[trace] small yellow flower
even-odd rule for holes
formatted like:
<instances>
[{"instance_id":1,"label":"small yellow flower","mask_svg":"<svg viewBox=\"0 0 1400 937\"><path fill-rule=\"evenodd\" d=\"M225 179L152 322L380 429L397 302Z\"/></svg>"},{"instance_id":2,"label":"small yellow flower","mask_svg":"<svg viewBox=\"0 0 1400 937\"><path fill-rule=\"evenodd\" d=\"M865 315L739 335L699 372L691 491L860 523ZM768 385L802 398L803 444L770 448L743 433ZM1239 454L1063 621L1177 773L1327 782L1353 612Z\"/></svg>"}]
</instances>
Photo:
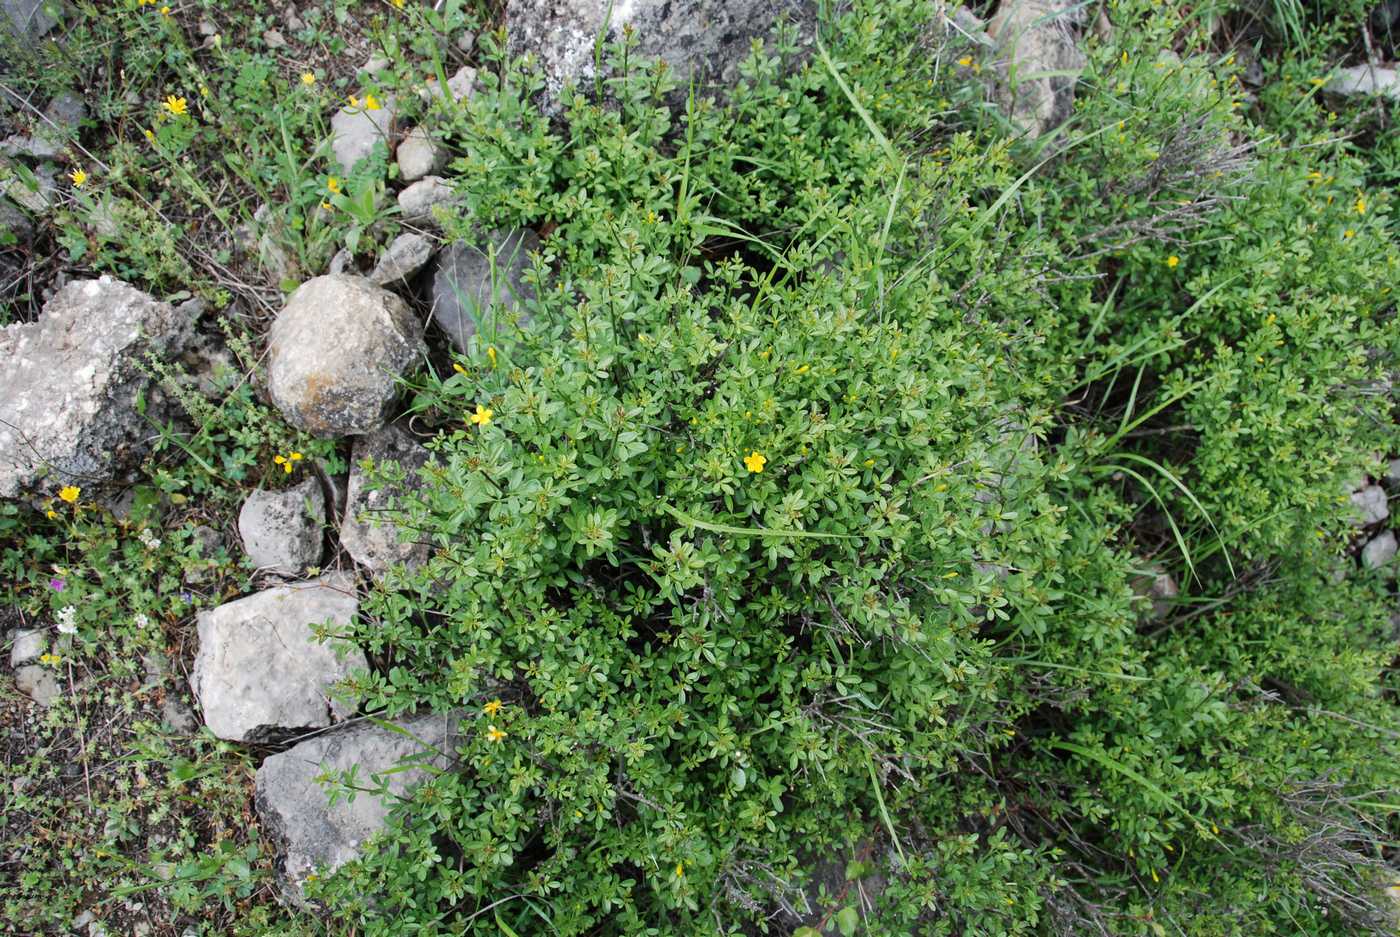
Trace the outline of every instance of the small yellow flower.
<instances>
[{"instance_id":1,"label":"small yellow flower","mask_svg":"<svg viewBox=\"0 0 1400 937\"><path fill-rule=\"evenodd\" d=\"M1355 205L1355 211L1360 215L1364 215L1366 211L1366 202L1364 196L1358 196Z\"/></svg>"},{"instance_id":2,"label":"small yellow flower","mask_svg":"<svg viewBox=\"0 0 1400 937\"><path fill-rule=\"evenodd\" d=\"M497 363L497 353L494 346L489 346L486 352L491 363L492 368L495 368Z\"/></svg>"},{"instance_id":3,"label":"small yellow flower","mask_svg":"<svg viewBox=\"0 0 1400 937\"><path fill-rule=\"evenodd\" d=\"M683 862L678 862L675 868L675 875L678 879L684 877L684 866Z\"/></svg>"},{"instance_id":4,"label":"small yellow flower","mask_svg":"<svg viewBox=\"0 0 1400 937\"><path fill-rule=\"evenodd\" d=\"M167 5L163 6L159 9L159 13L163 16L169 17L171 14L171 8Z\"/></svg>"},{"instance_id":5,"label":"small yellow flower","mask_svg":"<svg viewBox=\"0 0 1400 937\"><path fill-rule=\"evenodd\" d=\"M378 110L382 107L373 93L365 96L364 105L365 111L374 111Z\"/></svg>"},{"instance_id":6,"label":"small yellow flower","mask_svg":"<svg viewBox=\"0 0 1400 937\"><path fill-rule=\"evenodd\" d=\"M1344 239L1352 239L1355 235L1355 231L1349 228L1344 231Z\"/></svg>"},{"instance_id":7,"label":"small yellow flower","mask_svg":"<svg viewBox=\"0 0 1400 937\"><path fill-rule=\"evenodd\" d=\"M183 97L178 97L174 95L169 95L163 103L163 107L168 113L174 116L183 116L187 114L187 100Z\"/></svg>"},{"instance_id":8,"label":"small yellow flower","mask_svg":"<svg viewBox=\"0 0 1400 937\"><path fill-rule=\"evenodd\" d=\"M404 7L404 0L391 0L392 4L398 9L402 10Z\"/></svg>"},{"instance_id":9,"label":"small yellow flower","mask_svg":"<svg viewBox=\"0 0 1400 937\"><path fill-rule=\"evenodd\" d=\"M323 201L320 206L323 210L328 211L333 210L333 205L327 201Z\"/></svg>"},{"instance_id":10,"label":"small yellow flower","mask_svg":"<svg viewBox=\"0 0 1400 937\"><path fill-rule=\"evenodd\" d=\"M340 181L337 177L331 176L327 178L326 189L332 194L339 194L342 192Z\"/></svg>"},{"instance_id":11,"label":"small yellow flower","mask_svg":"<svg viewBox=\"0 0 1400 937\"><path fill-rule=\"evenodd\" d=\"M82 168L76 168L69 173L69 177L75 187L80 187L88 180L88 175Z\"/></svg>"},{"instance_id":12,"label":"small yellow flower","mask_svg":"<svg viewBox=\"0 0 1400 937\"><path fill-rule=\"evenodd\" d=\"M486 715L494 717L501 711L503 704L500 699L494 699L489 702L483 707L483 711Z\"/></svg>"},{"instance_id":13,"label":"small yellow flower","mask_svg":"<svg viewBox=\"0 0 1400 937\"><path fill-rule=\"evenodd\" d=\"M44 665L51 666L57 666L62 660L60 656L50 653L44 653L39 658L39 662Z\"/></svg>"},{"instance_id":14,"label":"small yellow flower","mask_svg":"<svg viewBox=\"0 0 1400 937\"><path fill-rule=\"evenodd\" d=\"M795 373L800 375L807 373L810 369L810 365L804 364L797 368Z\"/></svg>"},{"instance_id":15,"label":"small yellow flower","mask_svg":"<svg viewBox=\"0 0 1400 937\"><path fill-rule=\"evenodd\" d=\"M1180 261L1179 257L1176 255L1172 255L1167 258L1166 264L1169 268L1174 269L1179 265Z\"/></svg>"},{"instance_id":16,"label":"small yellow flower","mask_svg":"<svg viewBox=\"0 0 1400 937\"><path fill-rule=\"evenodd\" d=\"M148 141L155 142L155 136L152 130L148 129L144 129L144 134Z\"/></svg>"},{"instance_id":17,"label":"small yellow flower","mask_svg":"<svg viewBox=\"0 0 1400 937\"><path fill-rule=\"evenodd\" d=\"M495 743L499 743L507 737L507 733L493 725L490 725L486 734L487 739L491 742Z\"/></svg>"},{"instance_id":18,"label":"small yellow flower","mask_svg":"<svg viewBox=\"0 0 1400 937\"><path fill-rule=\"evenodd\" d=\"M80 495L80 487L69 485L61 488L57 496L66 503L76 503Z\"/></svg>"},{"instance_id":19,"label":"small yellow flower","mask_svg":"<svg viewBox=\"0 0 1400 937\"><path fill-rule=\"evenodd\" d=\"M763 471L767 461L765 456L755 450L743 459L744 464L750 473L760 473Z\"/></svg>"},{"instance_id":20,"label":"small yellow flower","mask_svg":"<svg viewBox=\"0 0 1400 937\"><path fill-rule=\"evenodd\" d=\"M316 82L316 76L311 72L304 72L300 77L303 85L308 86L313 86Z\"/></svg>"},{"instance_id":21,"label":"small yellow flower","mask_svg":"<svg viewBox=\"0 0 1400 937\"><path fill-rule=\"evenodd\" d=\"M360 102L356 96L351 95L347 97L348 107L352 109L356 109L360 106Z\"/></svg>"},{"instance_id":22,"label":"small yellow flower","mask_svg":"<svg viewBox=\"0 0 1400 937\"><path fill-rule=\"evenodd\" d=\"M875 465L875 458L868 458L864 463L865 467L869 468Z\"/></svg>"},{"instance_id":23,"label":"small yellow flower","mask_svg":"<svg viewBox=\"0 0 1400 937\"><path fill-rule=\"evenodd\" d=\"M957 60L957 64L963 67L968 67L972 64L972 60L971 56L964 56Z\"/></svg>"},{"instance_id":24,"label":"small yellow flower","mask_svg":"<svg viewBox=\"0 0 1400 937\"><path fill-rule=\"evenodd\" d=\"M57 518L57 514L53 509L49 509L45 511L47 519L53 519Z\"/></svg>"},{"instance_id":25,"label":"small yellow flower","mask_svg":"<svg viewBox=\"0 0 1400 937\"><path fill-rule=\"evenodd\" d=\"M293 451L288 456L276 455L274 458L274 463L282 466L286 474L292 474L294 463L303 459L302 453Z\"/></svg>"},{"instance_id":26,"label":"small yellow flower","mask_svg":"<svg viewBox=\"0 0 1400 937\"><path fill-rule=\"evenodd\" d=\"M483 428L491 422L493 415L493 411L477 403L475 413L469 415L469 421L479 427Z\"/></svg>"},{"instance_id":27,"label":"small yellow flower","mask_svg":"<svg viewBox=\"0 0 1400 937\"><path fill-rule=\"evenodd\" d=\"M465 368L459 363L454 362L452 366L455 372L461 374L466 374Z\"/></svg>"}]
</instances>

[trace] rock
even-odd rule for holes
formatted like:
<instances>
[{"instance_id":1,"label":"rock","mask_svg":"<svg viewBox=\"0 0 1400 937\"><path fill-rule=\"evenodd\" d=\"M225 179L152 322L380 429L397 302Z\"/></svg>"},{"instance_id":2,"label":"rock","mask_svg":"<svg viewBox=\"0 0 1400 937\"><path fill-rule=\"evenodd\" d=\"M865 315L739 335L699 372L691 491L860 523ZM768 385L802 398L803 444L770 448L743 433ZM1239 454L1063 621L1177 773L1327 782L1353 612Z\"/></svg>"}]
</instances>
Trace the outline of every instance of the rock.
<instances>
[{"instance_id":1,"label":"rock","mask_svg":"<svg viewBox=\"0 0 1400 937\"><path fill-rule=\"evenodd\" d=\"M347 248L340 248L332 258L329 264L328 272L333 275L339 275L344 274L348 271L354 272L354 256Z\"/></svg>"},{"instance_id":2,"label":"rock","mask_svg":"<svg viewBox=\"0 0 1400 937\"><path fill-rule=\"evenodd\" d=\"M417 233L407 232L398 236L385 251L368 277L370 282L381 287L409 279L423 268L432 257L435 248L432 241Z\"/></svg>"},{"instance_id":3,"label":"rock","mask_svg":"<svg viewBox=\"0 0 1400 937\"><path fill-rule=\"evenodd\" d=\"M161 720L174 732L181 735L191 735L198 730L198 723L191 709L182 701L167 693L162 700L160 707Z\"/></svg>"},{"instance_id":4,"label":"rock","mask_svg":"<svg viewBox=\"0 0 1400 937\"><path fill-rule=\"evenodd\" d=\"M738 79L738 65L749 56L754 39L766 40L777 21L784 18L797 26L801 39L808 40L814 34L818 4L815 0L616 0L513 0L508 10L507 38L510 55L534 54L543 69L547 110L557 110L565 84L582 84L593 76L595 43L607 22L607 42L615 42L626 26L635 30L639 55L659 57L665 61L683 91L694 78L701 91L731 87Z\"/></svg>"},{"instance_id":5,"label":"rock","mask_svg":"<svg viewBox=\"0 0 1400 937\"><path fill-rule=\"evenodd\" d=\"M475 45L477 37L475 32L469 30L465 30L455 39L454 44L459 51L465 54L470 54Z\"/></svg>"},{"instance_id":6,"label":"rock","mask_svg":"<svg viewBox=\"0 0 1400 937\"><path fill-rule=\"evenodd\" d=\"M146 353L174 357L193 334L192 322L177 310L120 281L107 278L72 282L60 290L45 306L37 322L11 324L0 331L0 499L42 487L52 494L62 485L110 477L120 464L143 449L150 432L146 419L136 412L135 399L152 385L138 365Z\"/></svg>"},{"instance_id":7,"label":"rock","mask_svg":"<svg viewBox=\"0 0 1400 937\"><path fill-rule=\"evenodd\" d=\"M374 76L388 68L391 63L389 59L383 55L375 54L370 57L361 69L361 73L367 76Z\"/></svg>"},{"instance_id":8,"label":"rock","mask_svg":"<svg viewBox=\"0 0 1400 937\"><path fill-rule=\"evenodd\" d=\"M356 562L378 575L394 564L401 563L411 570L426 562L430 548L426 543L400 542L400 529L384 516L394 500L421 488L424 484L418 472L429 459L429 453L408 431L396 425L390 425L374 433L357 438L354 445L347 497L347 509L340 530L341 544ZM362 465L368 458L376 469L385 461L397 462L407 476L402 483L373 488Z\"/></svg>"},{"instance_id":9,"label":"rock","mask_svg":"<svg viewBox=\"0 0 1400 937\"><path fill-rule=\"evenodd\" d=\"M396 381L425 351L420 324L402 299L360 277L327 275L309 280L293 293L270 329L268 355L268 387L271 399L292 425L320 437L367 433L380 426L398 390Z\"/></svg>"},{"instance_id":10,"label":"rock","mask_svg":"<svg viewBox=\"0 0 1400 937\"><path fill-rule=\"evenodd\" d=\"M395 723L408 735L368 723L341 728L301 743L284 752L268 757L257 771L255 802L264 832L279 845L283 855L279 867L285 897L294 905L305 905L303 888L307 878L319 868L326 873L355 858L364 842L384 827L393 801L430 776L427 764L440 771L453 763L460 733L460 714L415 716ZM317 777L348 771L358 766L359 784L372 785L371 775L383 775L389 796L384 798L362 791L352 800L340 797L333 805ZM425 766L385 774L408 759L424 762Z\"/></svg>"},{"instance_id":11,"label":"rock","mask_svg":"<svg viewBox=\"0 0 1400 937\"><path fill-rule=\"evenodd\" d=\"M428 176L402 189L398 196L398 202L401 214L406 222L420 223L433 221L433 208L440 205L447 206L458 202L458 197L451 185L439 176Z\"/></svg>"},{"instance_id":12,"label":"rock","mask_svg":"<svg viewBox=\"0 0 1400 937\"><path fill-rule=\"evenodd\" d=\"M0 193L5 195L32 214L40 215L46 212L57 195L58 191L57 171L51 164L44 164L30 173L16 173L7 180L0 182Z\"/></svg>"},{"instance_id":13,"label":"rock","mask_svg":"<svg viewBox=\"0 0 1400 937\"><path fill-rule=\"evenodd\" d=\"M1387 483L1393 486L1400 486L1400 459L1392 459L1388 463L1385 479Z\"/></svg>"},{"instance_id":14,"label":"rock","mask_svg":"<svg viewBox=\"0 0 1400 937\"><path fill-rule=\"evenodd\" d=\"M65 130L76 130L87 115L86 104L82 98L71 92L62 92L54 97L45 109L45 115L54 125Z\"/></svg>"},{"instance_id":15,"label":"rock","mask_svg":"<svg viewBox=\"0 0 1400 937\"><path fill-rule=\"evenodd\" d=\"M21 629L15 632L10 654L10 664L13 669L38 659L45 651L47 647L47 640L43 629L31 628L33 629Z\"/></svg>"},{"instance_id":16,"label":"rock","mask_svg":"<svg viewBox=\"0 0 1400 937\"><path fill-rule=\"evenodd\" d=\"M328 697L330 686L368 663L360 649L335 642L316 643L312 626L328 621L342 628L350 624L358 607L353 578L344 574L328 574L316 580L272 588L198 614L199 651L194 663L192 685L203 709L206 723L217 737L238 741L262 741L279 730L324 728L349 716L353 709Z\"/></svg>"},{"instance_id":17,"label":"rock","mask_svg":"<svg viewBox=\"0 0 1400 937\"><path fill-rule=\"evenodd\" d=\"M33 136L16 134L6 138L0 148L6 155L27 157L34 159L51 159L62 153L62 147L47 134L37 133Z\"/></svg>"},{"instance_id":18,"label":"rock","mask_svg":"<svg viewBox=\"0 0 1400 937\"><path fill-rule=\"evenodd\" d=\"M239 516L238 525L245 551L255 567L283 575L299 575L307 568L319 564L322 544L322 527L325 521L325 500L319 481L314 477L309 477L294 487L279 491L257 490L245 501Z\"/></svg>"},{"instance_id":19,"label":"rock","mask_svg":"<svg viewBox=\"0 0 1400 937\"><path fill-rule=\"evenodd\" d=\"M1179 592L1179 587L1172 576L1155 564L1150 564L1144 571L1131 579L1130 584L1135 595L1147 599L1150 603L1150 609L1145 617L1149 622L1163 619L1170 611Z\"/></svg>"},{"instance_id":20,"label":"rock","mask_svg":"<svg viewBox=\"0 0 1400 937\"><path fill-rule=\"evenodd\" d=\"M436 144L424 127L416 127L408 133L398 146L396 155L401 177L405 182L414 182L426 176L438 173L444 168L448 155L445 149Z\"/></svg>"},{"instance_id":21,"label":"rock","mask_svg":"<svg viewBox=\"0 0 1400 937\"><path fill-rule=\"evenodd\" d=\"M1369 484L1351 494L1350 499L1358 514L1362 525L1367 525L1384 521L1388 516L1387 496L1381 486Z\"/></svg>"},{"instance_id":22,"label":"rock","mask_svg":"<svg viewBox=\"0 0 1400 937\"><path fill-rule=\"evenodd\" d=\"M1344 96L1367 95L1379 95L1395 100L1400 100L1400 72L1393 68L1386 68L1368 65L1358 65L1338 70L1324 87L1327 92Z\"/></svg>"},{"instance_id":23,"label":"rock","mask_svg":"<svg viewBox=\"0 0 1400 937\"><path fill-rule=\"evenodd\" d=\"M1397 552L1397 540L1395 535L1392 531L1386 530L1366 543L1362 550L1361 556L1363 565L1368 569L1375 570L1387 565L1393 560Z\"/></svg>"},{"instance_id":24,"label":"rock","mask_svg":"<svg viewBox=\"0 0 1400 937\"><path fill-rule=\"evenodd\" d=\"M35 702L46 707L51 705L62 693L61 687L54 673L50 668L36 664L28 664L15 669L14 676L16 687Z\"/></svg>"},{"instance_id":25,"label":"rock","mask_svg":"<svg viewBox=\"0 0 1400 937\"><path fill-rule=\"evenodd\" d=\"M270 49L278 49L285 48L287 44L285 37L279 30L273 29L268 29L263 34L263 40Z\"/></svg>"},{"instance_id":26,"label":"rock","mask_svg":"<svg viewBox=\"0 0 1400 937\"><path fill-rule=\"evenodd\" d=\"M447 95L443 95L436 79L430 79L419 93L419 97L427 103L437 99L449 100L454 103L471 98L474 91L476 71L469 66L463 66L447 80Z\"/></svg>"},{"instance_id":27,"label":"rock","mask_svg":"<svg viewBox=\"0 0 1400 937\"><path fill-rule=\"evenodd\" d=\"M986 31L997 43L999 60L998 99L1003 111L1031 139L1063 123L1072 113L1074 83L1088 61L1075 43L1072 20L1074 5L1066 0L1002 0Z\"/></svg>"},{"instance_id":28,"label":"rock","mask_svg":"<svg viewBox=\"0 0 1400 937\"><path fill-rule=\"evenodd\" d=\"M29 215L8 199L0 197L0 231L7 231L12 234L17 242L25 242L32 238L34 231L34 225ZM4 238L0 238L2 244Z\"/></svg>"},{"instance_id":29,"label":"rock","mask_svg":"<svg viewBox=\"0 0 1400 937\"><path fill-rule=\"evenodd\" d=\"M49 14L50 4L42 0L0 0L0 7L3 11L11 31L20 41L35 41L55 26L55 21Z\"/></svg>"},{"instance_id":30,"label":"rock","mask_svg":"<svg viewBox=\"0 0 1400 937\"><path fill-rule=\"evenodd\" d=\"M486 236L482 244L454 243L440 254L433 280L431 301L433 318L457 348L465 351L478 323L498 315L501 310L520 307L534 298L533 288L524 280L524 274L531 266L529 254L540 248L540 241L531 229L519 229L508 232L496 231Z\"/></svg>"},{"instance_id":31,"label":"rock","mask_svg":"<svg viewBox=\"0 0 1400 937\"><path fill-rule=\"evenodd\" d=\"M338 110L331 120L332 139L331 143L333 155L342 168L348 172L362 159L370 155L376 144L383 141L386 145L390 142L395 113L395 99L387 95L384 100L376 102L380 105L373 109L366 106L365 98L359 98L356 105L348 105Z\"/></svg>"}]
</instances>

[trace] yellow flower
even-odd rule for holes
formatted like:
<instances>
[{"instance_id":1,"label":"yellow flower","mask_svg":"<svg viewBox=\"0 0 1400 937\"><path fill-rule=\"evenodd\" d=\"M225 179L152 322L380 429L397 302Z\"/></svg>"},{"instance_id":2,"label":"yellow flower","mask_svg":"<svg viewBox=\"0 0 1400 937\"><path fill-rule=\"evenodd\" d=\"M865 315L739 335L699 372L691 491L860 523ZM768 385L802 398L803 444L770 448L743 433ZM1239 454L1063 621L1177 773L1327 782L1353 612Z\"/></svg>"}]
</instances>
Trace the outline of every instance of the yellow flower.
<instances>
[{"instance_id":1,"label":"yellow flower","mask_svg":"<svg viewBox=\"0 0 1400 937\"><path fill-rule=\"evenodd\" d=\"M1176 255L1172 255L1167 258L1166 264L1169 268L1174 269L1179 265L1180 261L1179 257Z\"/></svg>"},{"instance_id":2,"label":"yellow flower","mask_svg":"<svg viewBox=\"0 0 1400 937\"><path fill-rule=\"evenodd\" d=\"M1350 239L1354 238L1355 234L1354 230L1349 228L1344 231L1344 239Z\"/></svg>"},{"instance_id":3,"label":"yellow flower","mask_svg":"<svg viewBox=\"0 0 1400 937\"><path fill-rule=\"evenodd\" d=\"M39 658L39 663L50 666L57 666L61 661L61 657L50 653L44 653Z\"/></svg>"},{"instance_id":4,"label":"yellow flower","mask_svg":"<svg viewBox=\"0 0 1400 937\"><path fill-rule=\"evenodd\" d=\"M380 104L373 94L370 94L365 96L364 107L366 111L375 111L380 109Z\"/></svg>"},{"instance_id":5,"label":"yellow flower","mask_svg":"<svg viewBox=\"0 0 1400 937\"><path fill-rule=\"evenodd\" d=\"M316 76L310 72L306 72L301 75L301 82L306 86L313 86L316 82Z\"/></svg>"},{"instance_id":6,"label":"yellow flower","mask_svg":"<svg viewBox=\"0 0 1400 937\"><path fill-rule=\"evenodd\" d=\"M326 189L332 194L339 194L341 191L341 186L340 181L337 177L331 176L327 178Z\"/></svg>"},{"instance_id":7,"label":"yellow flower","mask_svg":"<svg viewBox=\"0 0 1400 937\"><path fill-rule=\"evenodd\" d=\"M495 725L490 725L486 734L487 739L491 742L495 743L499 743L507 737L507 733L499 729Z\"/></svg>"},{"instance_id":8,"label":"yellow flower","mask_svg":"<svg viewBox=\"0 0 1400 937\"><path fill-rule=\"evenodd\" d=\"M404 9L404 0L391 0L392 4L398 9Z\"/></svg>"},{"instance_id":9,"label":"yellow flower","mask_svg":"<svg viewBox=\"0 0 1400 937\"><path fill-rule=\"evenodd\" d=\"M155 142L155 136L152 130L148 129L144 129L144 134L148 141Z\"/></svg>"},{"instance_id":10,"label":"yellow flower","mask_svg":"<svg viewBox=\"0 0 1400 937\"><path fill-rule=\"evenodd\" d=\"M360 103L357 97L352 95L347 98L348 106L353 109L358 108Z\"/></svg>"},{"instance_id":11,"label":"yellow flower","mask_svg":"<svg viewBox=\"0 0 1400 937\"><path fill-rule=\"evenodd\" d=\"M169 95L162 104L167 112L174 116L183 116L187 114L187 100L183 97L178 97L174 95Z\"/></svg>"},{"instance_id":12,"label":"yellow flower","mask_svg":"<svg viewBox=\"0 0 1400 937\"><path fill-rule=\"evenodd\" d=\"M680 878L684 876L684 866L683 862L678 862L675 868L675 877Z\"/></svg>"},{"instance_id":13,"label":"yellow flower","mask_svg":"<svg viewBox=\"0 0 1400 937\"><path fill-rule=\"evenodd\" d=\"M294 463L303 459L302 453L293 451L288 456L276 455L274 458L274 463L282 466L286 474L292 474Z\"/></svg>"},{"instance_id":14,"label":"yellow flower","mask_svg":"<svg viewBox=\"0 0 1400 937\"><path fill-rule=\"evenodd\" d=\"M1358 196L1355 206L1356 212L1360 215L1364 215L1366 211L1366 202L1364 196Z\"/></svg>"},{"instance_id":15,"label":"yellow flower","mask_svg":"<svg viewBox=\"0 0 1400 937\"><path fill-rule=\"evenodd\" d=\"M171 8L168 5L160 7L159 11L160 14L167 17L171 15Z\"/></svg>"},{"instance_id":16,"label":"yellow flower","mask_svg":"<svg viewBox=\"0 0 1400 937\"><path fill-rule=\"evenodd\" d=\"M483 712L489 716L496 716L501 711L503 704L500 699L494 699L483 706Z\"/></svg>"},{"instance_id":17,"label":"yellow flower","mask_svg":"<svg viewBox=\"0 0 1400 937\"><path fill-rule=\"evenodd\" d=\"M76 503L80 495L80 487L69 485L61 488L58 494L59 498L68 503Z\"/></svg>"},{"instance_id":18,"label":"yellow flower","mask_svg":"<svg viewBox=\"0 0 1400 937\"><path fill-rule=\"evenodd\" d=\"M744 464L750 473L760 473L763 471L767 461L765 456L755 450L743 459Z\"/></svg>"},{"instance_id":19,"label":"yellow flower","mask_svg":"<svg viewBox=\"0 0 1400 937\"><path fill-rule=\"evenodd\" d=\"M493 411L489 408L484 407L480 404L477 404L475 413L469 415L469 421L479 427L483 428L492 421Z\"/></svg>"},{"instance_id":20,"label":"yellow flower","mask_svg":"<svg viewBox=\"0 0 1400 937\"><path fill-rule=\"evenodd\" d=\"M69 177L75 187L80 187L88 180L88 175L82 168L76 168L69 173Z\"/></svg>"},{"instance_id":21,"label":"yellow flower","mask_svg":"<svg viewBox=\"0 0 1400 937\"><path fill-rule=\"evenodd\" d=\"M487 348L487 354L491 362L491 366L495 369L497 361L497 352L493 345Z\"/></svg>"},{"instance_id":22,"label":"yellow flower","mask_svg":"<svg viewBox=\"0 0 1400 937\"><path fill-rule=\"evenodd\" d=\"M958 59L957 64L963 67L969 67L972 63L972 58L969 56L963 56L962 58Z\"/></svg>"},{"instance_id":23,"label":"yellow flower","mask_svg":"<svg viewBox=\"0 0 1400 937\"><path fill-rule=\"evenodd\" d=\"M333 205L327 201L323 201L320 206L324 210L329 211L333 209Z\"/></svg>"},{"instance_id":24,"label":"yellow flower","mask_svg":"<svg viewBox=\"0 0 1400 937\"><path fill-rule=\"evenodd\" d=\"M465 368L459 363L454 362L452 366L455 372L461 374L466 374Z\"/></svg>"}]
</instances>

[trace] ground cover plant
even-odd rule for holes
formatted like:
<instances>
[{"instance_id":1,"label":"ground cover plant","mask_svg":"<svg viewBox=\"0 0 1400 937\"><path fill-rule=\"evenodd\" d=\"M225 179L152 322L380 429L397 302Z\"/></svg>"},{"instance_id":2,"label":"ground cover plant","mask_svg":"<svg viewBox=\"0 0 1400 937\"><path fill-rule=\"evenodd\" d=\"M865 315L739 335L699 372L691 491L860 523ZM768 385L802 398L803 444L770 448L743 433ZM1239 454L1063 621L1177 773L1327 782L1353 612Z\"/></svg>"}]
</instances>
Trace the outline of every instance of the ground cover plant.
<instances>
[{"instance_id":1,"label":"ground cover plant","mask_svg":"<svg viewBox=\"0 0 1400 937\"><path fill-rule=\"evenodd\" d=\"M20 61L6 85L20 99L52 84L112 82L68 147L69 184L32 242L7 315L32 319L52 270L113 274L162 294L195 293L223 316L234 368L216 380L161 373L186 417L162 425L124 504L106 490L66 490L0 511L10 615L60 625L45 662L65 683L64 701L37 717L8 689L2 913L21 931L59 932L80 916L157 933L552 934L1349 934L1394 932L1396 800L1394 572L1365 566L1351 486L1400 453L1395 427L1394 105L1332 98L1322 88L1371 10L1344 2L1313 22L1297 4L1183 6L1126 0L1094 8L1068 122L1032 137L998 108L990 54L921 2L855 2L832 11L812 45L780 24L720 100L686 88L623 39L598 45L599 77L542 111L538 63L509 56L494 8L335 4L303 11L290 48L268 43L265 11L135 4L109 14L78 5L57 77ZM380 720L422 710L466 714L454 766L414 790L362 858L312 882L310 912L278 905L275 852L258 834L248 783L267 746L234 746L171 724L196 611L245 593L256 579L224 532L246 492L345 469L349 446L296 434L260 396L259 341L284 292L324 270L338 250L370 257L406 224L385 194L397 170L382 149L345 175L324 146L327 113L349 95L412 97L414 84L450 73L445 37L472 28L473 97L423 114L449 148L457 204L439 217L444 241L523 226L544 232L521 309L482 323L465 350L435 343L401 404L432 452L423 489L395 505L403 530L431 547L427 563L368 581L351 637L373 662L341 687L343 698ZM367 796L383 778L330 778L333 796ZM365 77L343 63L377 48L391 64Z\"/></svg>"}]
</instances>

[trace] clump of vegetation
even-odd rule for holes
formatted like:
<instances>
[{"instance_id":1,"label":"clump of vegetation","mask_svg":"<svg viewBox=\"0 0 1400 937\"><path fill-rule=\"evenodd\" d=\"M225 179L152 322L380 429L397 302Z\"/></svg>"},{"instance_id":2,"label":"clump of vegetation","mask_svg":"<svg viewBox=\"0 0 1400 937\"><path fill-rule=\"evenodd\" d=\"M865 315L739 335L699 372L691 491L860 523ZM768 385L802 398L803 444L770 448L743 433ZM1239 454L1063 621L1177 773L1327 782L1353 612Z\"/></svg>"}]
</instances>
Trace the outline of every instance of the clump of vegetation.
<instances>
[{"instance_id":1,"label":"clump of vegetation","mask_svg":"<svg viewBox=\"0 0 1400 937\"><path fill-rule=\"evenodd\" d=\"M272 906L271 861L245 826L248 755L189 739L158 799L199 779L217 829L187 835L169 856L124 827L94 833L95 801L63 827L87 860L67 869L29 846L5 913L62 923L92 898L76 882L120 866L127 891L162 896L174 919L221 900L230 927L382 934L1349 934L1393 932L1396 817L1393 578L1356 565L1349 484L1395 454L1396 272L1391 114L1324 98L1325 61L1362 8L1313 25L1287 4L1193 15L1143 0L1106 3L1113 30L1090 34L1070 122L1032 141L1001 117L974 49L915 0L855 0L806 57L783 27L750 57L727 100L687 94L624 42L599 49L605 73L549 120L532 103L542 81L488 29L478 37L479 91L435 116L461 202L444 221L448 238L525 225L545 232L527 304L412 379L406 408L432 437L426 487L398 503L402 527L433 547L422 569L394 571L370 588L351 636L375 663L343 688L378 718L427 709L466 714L456 766L415 789L365 856L313 885L330 920L303 919ZM381 153L332 185L324 168L321 65L282 63L227 38L209 49L156 43L175 22L150 18L122 33L150 62L149 103L179 74L225 107L189 94L152 124L154 153L173 159L170 190L156 198L125 106L111 101L106 179L91 160L52 233L79 263L160 289L191 285L255 327L277 292L398 230L383 195L394 171ZM58 615L55 569L87 591L73 661L125 676L147 635L104 627L141 609L178 641L191 634L184 584L122 537L159 516L166 550L185 550L184 513L226 514L245 486L286 474L273 456L302 448L332 468L346 453L286 432L245 383L219 390L220 410L189 400L194 428L166 427L138 513L5 508L3 564L25 614ZM452 6L374 21L375 39L441 77L436 38L470 18ZM224 228L269 203L283 264L222 253L195 222L206 198ZM98 196L144 204L165 240L92 234ZM1252 36L1264 51L1265 83L1249 90L1243 54L1221 40ZM373 82L404 97L420 77L403 60ZM220 151L233 174L223 190L189 166ZM1146 584L1166 575L1180 591L1154 608ZM227 567L205 602L238 594L238 577ZM305 48L341 49L308 17ZM171 757L143 741L130 765ZM102 799L113 814L153 799Z\"/></svg>"}]
</instances>

